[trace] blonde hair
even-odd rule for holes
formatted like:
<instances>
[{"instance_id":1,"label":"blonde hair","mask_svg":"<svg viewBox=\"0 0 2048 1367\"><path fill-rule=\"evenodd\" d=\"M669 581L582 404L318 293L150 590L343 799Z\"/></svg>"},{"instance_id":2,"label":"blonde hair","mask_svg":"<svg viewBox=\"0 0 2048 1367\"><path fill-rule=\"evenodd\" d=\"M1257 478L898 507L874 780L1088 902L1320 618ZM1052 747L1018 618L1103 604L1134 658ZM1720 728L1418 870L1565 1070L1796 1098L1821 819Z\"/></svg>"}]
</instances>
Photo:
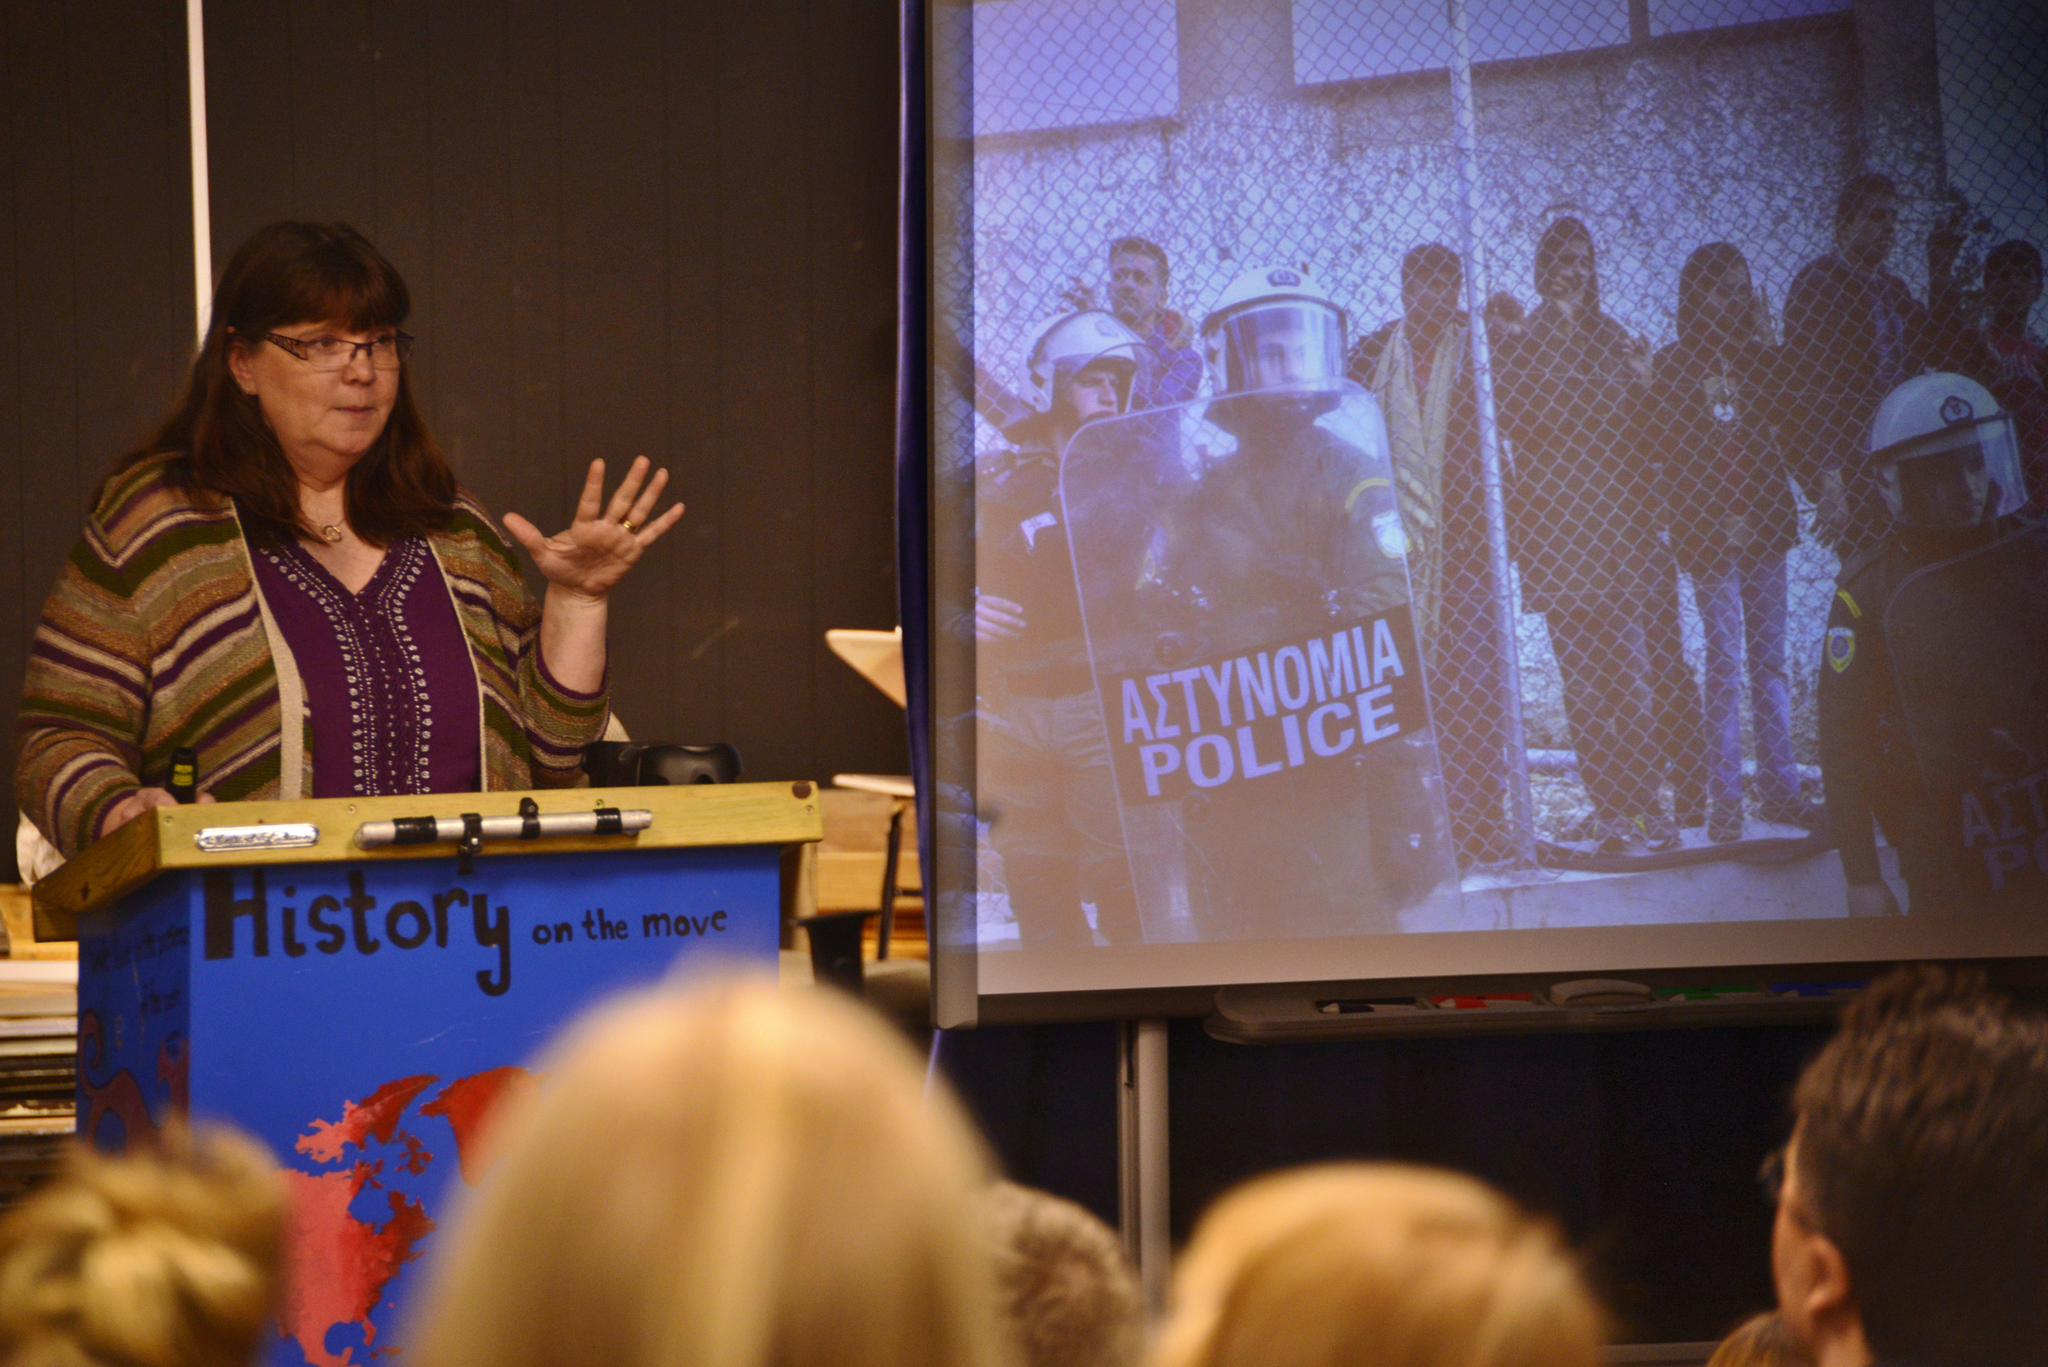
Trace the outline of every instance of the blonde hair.
<instances>
[{"instance_id":1,"label":"blonde hair","mask_svg":"<svg viewBox=\"0 0 2048 1367\"><path fill-rule=\"evenodd\" d=\"M1604 1319L1552 1227L1475 1180L1447 1172L1390 1164L1337 1164L1305 1168L1256 1180L1227 1195L1202 1221L1174 1280L1174 1308L1153 1358L1153 1367L1593 1367L1604 1331Z\"/></svg>"},{"instance_id":2,"label":"blonde hair","mask_svg":"<svg viewBox=\"0 0 2048 1367\"><path fill-rule=\"evenodd\" d=\"M160 1147L106 1157L81 1145L73 1150L64 1172L0 1222L0 1361L11 1367L249 1367L276 1297L285 1194L271 1158L255 1141L225 1129L210 1130L195 1139L181 1127L165 1133Z\"/></svg>"},{"instance_id":3,"label":"blonde hair","mask_svg":"<svg viewBox=\"0 0 2048 1367\"><path fill-rule=\"evenodd\" d=\"M420 1367L531 1367L569 1362L598 1367L980 1367L1002 1362L983 1250L973 1226L972 1198L986 1176L982 1152L957 1105L940 1089L925 1097L920 1065L904 1040L849 997L735 979L629 994L585 1016L542 1065L546 1079L517 1103L493 1136L494 1164L459 1215L435 1266L406 1359Z\"/></svg>"},{"instance_id":4,"label":"blonde hair","mask_svg":"<svg viewBox=\"0 0 2048 1367\"><path fill-rule=\"evenodd\" d=\"M1776 1311L1756 1314L1736 1328L1717 1347L1705 1367L1814 1367L1812 1357L1794 1337Z\"/></svg>"},{"instance_id":5,"label":"blonde hair","mask_svg":"<svg viewBox=\"0 0 2048 1367\"><path fill-rule=\"evenodd\" d=\"M981 1209L982 1228L994 1261L998 1304L1025 1367L1134 1367L1144 1347L1145 1307L1137 1276L1116 1233L1085 1208L1047 1193L1001 1181L984 1194Z\"/></svg>"}]
</instances>

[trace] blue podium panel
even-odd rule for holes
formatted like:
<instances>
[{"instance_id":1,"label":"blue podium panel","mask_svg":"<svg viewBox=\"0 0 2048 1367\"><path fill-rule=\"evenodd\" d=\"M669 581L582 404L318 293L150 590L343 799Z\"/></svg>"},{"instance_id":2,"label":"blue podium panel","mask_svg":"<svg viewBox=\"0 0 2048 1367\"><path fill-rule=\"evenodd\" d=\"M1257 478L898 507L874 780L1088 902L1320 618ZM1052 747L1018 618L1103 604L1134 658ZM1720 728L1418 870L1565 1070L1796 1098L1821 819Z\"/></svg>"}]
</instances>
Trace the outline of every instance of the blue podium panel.
<instances>
[{"instance_id":1,"label":"blue podium panel","mask_svg":"<svg viewBox=\"0 0 2048 1367\"><path fill-rule=\"evenodd\" d=\"M481 1176L480 1127L495 1101L529 1081L532 1056L572 1016L609 992L659 979L680 961L737 960L773 971L778 943L781 846L753 845L480 858L462 875L453 856L166 871L110 910L80 916L80 1132L99 1145L115 1148L188 1106L195 1119L223 1118L263 1139L283 1163L294 1201L287 1243L288 1289L269 1360L281 1367L357 1367L390 1354L419 1265L452 1190Z\"/></svg>"},{"instance_id":2,"label":"blue podium panel","mask_svg":"<svg viewBox=\"0 0 2048 1367\"><path fill-rule=\"evenodd\" d=\"M119 1149L132 1138L150 1136L170 1114L186 1110L189 1070L190 938L189 893L178 885L188 879L158 878L130 897L117 912L90 917L91 933L80 925L77 1134L105 1149Z\"/></svg>"}]
</instances>

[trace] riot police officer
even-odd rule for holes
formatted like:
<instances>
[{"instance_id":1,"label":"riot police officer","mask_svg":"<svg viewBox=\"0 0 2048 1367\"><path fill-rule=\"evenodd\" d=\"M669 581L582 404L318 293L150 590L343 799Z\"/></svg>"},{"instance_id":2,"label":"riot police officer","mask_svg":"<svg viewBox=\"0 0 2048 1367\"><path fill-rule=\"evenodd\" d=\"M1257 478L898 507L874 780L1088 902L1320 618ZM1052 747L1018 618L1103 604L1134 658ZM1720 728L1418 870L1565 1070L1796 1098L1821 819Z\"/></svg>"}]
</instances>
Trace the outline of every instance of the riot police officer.
<instances>
[{"instance_id":1,"label":"riot police officer","mask_svg":"<svg viewBox=\"0 0 2048 1367\"><path fill-rule=\"evenodd\" d=\"M1182 798L1190 898L1209 936L1338 934L1398 927L1397 914L1454 879L1412 625L1402 533L1384 424L1375 399L1344 378L1346 314L1311 279L1288 267L1260 267L1237 278L1212 308L1201 329L1213 394L1200 419L1216 440L1173 512L1163 548L1148 576L1154 642L1148 668L1180 676L1234 659L1241 668L1287 654L1287 643L1334 636L1359 623L1400 643L1415 701L1413 726L1365 745L1363 717L1358 740L1309 753L1293 748L1261 769L1256 738L1238 734L1235 778ZM1240 685L1241 721L1252 720L1249 697Z\"/></svg>"},{"instance_id":2,"label":"riot police officer","mask_svg":"<svg viewBox=\"0 0 2048 1367\"><path fill-rule=\"evenodd\" d=\"M1051 319L1036 330L1024 361L1031 415L1007 429L1014 448L982 459L976 478L976 603L970 629L979 647L978 767L991 838L1003 861L1005 885L1024 943L1092 944L1082 904L1094 905L1097 930L1114 944L1141 940L1087 652L1058 486L1060 455L1084 423L1128 412L1142 339L1106 311L1083 310Z\"/></svg>"},{"instance_id":3,"label":"riot police officer","mask_svg":"<svg viewBox=\"0 0 2048 1367\"><path fill-rule=\"evenodd\" d=\"M1283 616L1366 614L1407 603L1406 550L1391 473L1388 439L1376 399L1344 382L1346 314L1310 279L1289 268L1259 268L1242 274L1221 296L1203 323L1202 338L1214 394L1206 417L1239 439L1236 458L1213 463L1194 490L1199 511L1184 519L1182 568L1213 614L1251 613L1269 625L1236 624L1239 638L1254 638Z\"/></svg>"},{"instance_id":4,"label":"riot police officer","mask_svg":"<svg viewBox=\"0 0 2048 1367\"><path fill-rule=\"evenodd\" d=\"M1872 474L1894 521L1889 535L1843 565L1824 637L1819 684L1820 747L1830 825L1839 838L1850 915L1893 914L1899 909L1879 871L1872 821L1896 850L1912 913L1995 906L2048 905L2048 591L2048 525L2021 511L2026 501L2013 422L1984 387L1960 375L1937 373L1909 379L1883 400L1868 437Z\"/></svg>"}]
</instances>

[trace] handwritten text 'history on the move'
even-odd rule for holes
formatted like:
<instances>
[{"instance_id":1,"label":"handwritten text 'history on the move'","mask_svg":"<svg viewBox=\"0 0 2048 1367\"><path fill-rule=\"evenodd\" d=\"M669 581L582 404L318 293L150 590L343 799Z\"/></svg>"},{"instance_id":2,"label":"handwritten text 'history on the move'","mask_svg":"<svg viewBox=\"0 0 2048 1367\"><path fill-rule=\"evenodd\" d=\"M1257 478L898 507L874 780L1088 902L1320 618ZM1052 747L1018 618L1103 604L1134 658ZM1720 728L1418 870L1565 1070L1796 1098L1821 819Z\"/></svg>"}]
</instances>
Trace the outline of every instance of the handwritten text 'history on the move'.
<instances>
[{"instance_id":1,"label":"handwritten text 'history on the move'","mask_svg":"<svg viewBox=\"0 0 2048 1367\"><path fill-rule=\"evenodd\" d=\"M468 912L452 918L458 928L465 922L475 947L496 953L496 964L474 974L479 988L488 996L502 996L512 985L513 910L501 901L494 908L485 892L453 888L433 892L421 900L399 899L380 910L378 897L366 890L362 872L349 872L347 895L320 894L305 902L302 939L295 887L286 886L276 922L284 956L298 959L313 951L332 956L352 946L357 955L374 955L387 945L401 951L449 947L452 910ZM235 958L238 922L248 920L248 952L258 958L270 956L272 916L264 872L252 872L249 897L237 898L231 872L208 873L204 887L204 958L211 960ZM729 929L727 911L717 910L701 916L660 912L639 917L639 937L667 939L721 935ZM630 920L611 918L600 908L586 911L581 920L582 940L615 941L632 939ZM535 945L562 945L578 940L576 921L537 922L530 931Z\"/></svg>"}]
</instances>

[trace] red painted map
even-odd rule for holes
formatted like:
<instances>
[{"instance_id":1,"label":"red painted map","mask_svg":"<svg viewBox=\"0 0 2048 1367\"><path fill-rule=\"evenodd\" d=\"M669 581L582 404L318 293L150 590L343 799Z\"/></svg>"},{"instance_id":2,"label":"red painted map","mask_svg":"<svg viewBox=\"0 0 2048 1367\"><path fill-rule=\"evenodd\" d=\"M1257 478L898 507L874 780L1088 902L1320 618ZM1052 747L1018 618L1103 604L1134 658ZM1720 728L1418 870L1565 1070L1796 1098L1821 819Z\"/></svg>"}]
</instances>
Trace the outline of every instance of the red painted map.
<instances>
[{"instance_id":1,"label":"red painted map","mask_svg":"<svg viewBox=\"0 0 2048 1367\"><path fill-rule=\"evenodd\" d=\"M377 1313L389 1284L403 1266L417 1258L436 1224L419 1198L389 1187L386 1180L402 1173L417 1177L427 1172L436 1154L403 1125L409 1115L444 1119L453 1134L463 1181L474 1184L487 1161L479 1137L496 1102L530 1083L531 1075L519 1067L502 1067L456 1079L414 1111L413 1103L439 1079L433 1075L417 1075L388 1082L362 1101L345 1101L339 1121L313 1120L293 1146L317 1171L289 1167L285 1173L293 1200L286 1233L286 1288L279 1313L279 1332L296 1343L311 1367L364 1367L351 1344L334 1351L327 1343L336 1328L357 1327L370 1357L396 1353L393 1343L378 1344ZM379 1193L366 1214L355 1207L366 1189Z\"/></svg>"}]
</instances>

